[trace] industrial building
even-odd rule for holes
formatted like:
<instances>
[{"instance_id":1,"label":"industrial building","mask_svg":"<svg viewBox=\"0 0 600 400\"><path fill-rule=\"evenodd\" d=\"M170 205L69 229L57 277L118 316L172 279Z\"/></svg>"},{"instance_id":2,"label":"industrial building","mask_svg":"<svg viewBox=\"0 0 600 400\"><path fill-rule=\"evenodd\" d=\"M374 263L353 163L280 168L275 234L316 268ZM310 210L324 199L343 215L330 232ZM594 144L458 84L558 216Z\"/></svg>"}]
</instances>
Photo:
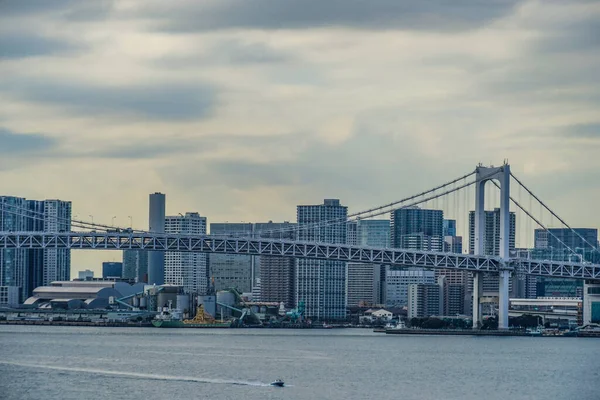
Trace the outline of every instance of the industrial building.
<instances>
[{"instance_id":1,"label":"industrial building","mask_svg":"<svg viewBox=\"0 0 600 400\"><path fill-rule=\"evenodd\" d=\"M32 296L27 299L24 303L25 306L41 308L87 309L101 309L108 308L110 304L110 297L119 298L127 296L137 292L143 292L144 288L143 284L130 285L124 282L100 281L56 281L47 286L42 286L34 289Z\"/></svg>"}]
</instances>

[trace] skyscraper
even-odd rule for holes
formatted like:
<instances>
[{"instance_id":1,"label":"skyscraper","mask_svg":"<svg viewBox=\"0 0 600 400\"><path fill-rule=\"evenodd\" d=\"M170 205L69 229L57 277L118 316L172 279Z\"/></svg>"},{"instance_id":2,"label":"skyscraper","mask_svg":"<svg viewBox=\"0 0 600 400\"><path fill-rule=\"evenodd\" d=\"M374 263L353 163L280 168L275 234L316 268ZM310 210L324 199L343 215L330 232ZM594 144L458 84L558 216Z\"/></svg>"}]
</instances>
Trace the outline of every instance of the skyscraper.
<instances>
[{"instance_id":1,"label":"skyscraper","mask_svg":"<svg viewBox=\"0 0 600 400\"><path fill-rule=\"evenodd\" d=\"M42 285L48 285L54 281L66 281L70 280L70 250L66 249L44 249L44 255L43 280ZM58 200L44 200L44 232L67 232L71 230L71 202Z\"/></svg>"},{"instance_id":2,"label":"skyscraper","mask_svg":"<svg viewBox=\"0 0 600 400\"><path fill-rule=\"evenodd\" d=\"M189 293L206 294L208 282L208 258L206 253L174 252L170 251L165 253L165 283L181 286ZM172 234L199 235L206 234L207 226L207 222L206 217L202 217L196 212L186 212L185 216L181 215L175 216L167 216L165 220L165 233Z\"/></svg>"},{"instance_id":3,"label":"skyscraper","mask_svg":"<svg viewBox=\"0 0 600 400\"><path fill-rule=\"evenodd\" d=\"M5 249L0 251L0 286L18 286L21 300L30 296L33 289L38 286L47 285L54 280L70 280L70 250L64 249L37 249L33 250L19 249ZM71 225L71 202L56 200L39 201L9 196L0 196L0 229L10 231L32 231L63 232L70 231Z\"/></svg>"},{"instance_id":4,"label":"skyscraper","mask_svg":"<svg viewBox=\"0 0 600 400\"><path fill-rule=\"evenodd\" d=\"M283 302L286 307L290 308L295 306L295 293L294 289L295 271L295 259L288 257L266 256L257 257L256 263L260 266L259 270L260 282L260 297L261 301L272 302ZM297 233L296 228L297 224L288 222L278 223L269 222L267 223L258 223L254 224L254 237L290 240L295 240Z\"/></svg>"},{"instance_id":5,"label":"skyscraper","mask_svg":"<svg viewBox=\"0 0 600 400\"><path fill-rule=\"evenodd\" d=\"M305 302L306 316L310 318L323 319L343 319L346 315L345 293L346 285L346 263L333 261L307 260L297 260L296 277L296 303L302 300ZM347 237L346 221L347 215L347 207L341 205L339 199L325 199L322 205L297 205L298 239L302 241L316 241L328 243L346 243ZM326 221L342 222L330 224L325 226L315 225Z\"/></svg>"},{"instance_id":6,"label":"skyscraper","mask_svg":"<svg viewBox=\"0 0 600 400\"><path fill-rule=\"evenodd\" d=\"M443 211L439 210L421 209L417 207L413 207L394 210L391 214L391 246L396 248L431 251L443 251Z\"/></svg>"},{"instance_id":7,"label":"skyscraper","mask_svg":"<svg viewBox=\"0 0 600 400\"><path fill-rule=\"evenodd\" d=\"M217 254L213 253L209 255L209 276L214 279L216 291L232 288L236 288L239 292L246 293L250 293L252 289L253 279L255 275L255 268L256 258L253 256L233 254ZM253 224L249 223L210 223L210 234L215 236L248 238L253 236Z\"/></svg>"},{"instance_id":8,"label":"skyscraper","mask_svg":"<svg viewBox=\"0 0 600 400\"><path fill-rule=\"evenodd\" d=\"M30 287L31 283L29 265L28 251L24 249L0 249L0 286L19 287L19 293L21 300L27 298L28 294L34 289ZM28 229L27 205L26 200L22 198L6 196L0 197L0 230L7 231L24 231Z\"/></svg>"},{"instance_id":9,"label":"skyscraper","mask_svg":"<svg viewBox=\"0 0 600 400\"><path fill-rule=\"evenodd\" d=\"M165 195L161 193L157 192L149 195L149 232L164 233L165 215ZM148 253L148 283L151 284L162 285L164 282L164 252L154 251Z\"/></svg>"}]
</instances>

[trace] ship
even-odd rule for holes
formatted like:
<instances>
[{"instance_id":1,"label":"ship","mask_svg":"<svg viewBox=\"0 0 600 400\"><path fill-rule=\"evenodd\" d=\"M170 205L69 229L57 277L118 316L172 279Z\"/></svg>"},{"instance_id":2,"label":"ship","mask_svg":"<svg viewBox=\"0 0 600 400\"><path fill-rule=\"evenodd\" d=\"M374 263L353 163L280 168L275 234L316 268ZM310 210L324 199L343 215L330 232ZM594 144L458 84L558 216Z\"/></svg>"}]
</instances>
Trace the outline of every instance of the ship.
<instances>
[{"instance_id":1,"label":"ship","mask_svg":"<svg viewBox=\"0 0 600 400\"><path fill-rule=\"evenodd\" d=\"M218 322L209 314L205 311L202 305L198 306L196 316L192 319L188 319L184 320L173 318L173 315L169 313L160 313L152 322L153 327L167 328L227 328L231 327L231 321Z\"/></svg>"}]
</instances>

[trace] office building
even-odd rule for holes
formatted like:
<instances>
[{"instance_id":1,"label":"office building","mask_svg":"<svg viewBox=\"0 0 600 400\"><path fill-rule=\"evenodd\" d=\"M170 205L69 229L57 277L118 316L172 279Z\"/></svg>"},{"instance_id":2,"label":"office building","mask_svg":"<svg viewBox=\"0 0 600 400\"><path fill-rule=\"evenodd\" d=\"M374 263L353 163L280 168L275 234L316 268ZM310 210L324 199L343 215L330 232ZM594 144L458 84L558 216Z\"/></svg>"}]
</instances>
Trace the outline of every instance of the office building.
<instances>
[{"instance_id":1,"label":"office building","mask_svg":"<svg viewBox=\"0 0 600 400\"><path fill-rule=\"evenodd\" d=\"M456 220L444 219L443 222L443 235L444 237L449 236L457 236L457 233Z\"/></svg>"},{"instance_id":2,"label":"office building","mask_svg":"<svg viewBox=\"0 0 600 400\"><path fill-rule=\"evenodd\" d=\"M19 288L21 300L29 297L35 287L60 279L70 279L70 250L64 249L1 249L0 254L0 286L15 286ZM66 201L54 200L39 201L9 196L0 196L0 229L8 231L32 231L61 232L70 231L71 203Z\"/></svg>"},{"instance_id":3,"label":"office building","mask_svg":"<svg viewBox=\"0 0 600 400\"><path fill-rule=\"evenodd\" d=\"M0 307L14 307L18 306L19 302L20 292L20 287L16 286L0 286Z\"/></svg>"},{"instance_id":4,"label":"office building","mask_svg":"<svg viewBox=\"0 0 600 400\"><path fill-rule=\"evenodd\" d=\"M347 268L346 285L347 307L356 306L360 304L368 305L385 304L385 273L386 267L382 265L371 265L356 263L349 263ZM380 247L384 248L389 247L390 241L390 220L373 220L359 220L348 223L347 243L353 245Z\"/></svg>"},{"instance_id":5,"label":"office building","mask_svg":"<svg viewBox=\"0 0 600 400\"><path fill-rule=\"evenodd\" d=\"M219 254L211 253L209 256L209 273L211 278L214 278L215 290L217 291L235 288L241 293L247 293L251 292L255 275L256 261L256 257L252 256L232 254ZM253 223L210 223L210 234L216 236L238 238L247 238L253 236Z\"/></svg>"},{"instance_id":6,"label":"office building","mask_svg":"<svg viewBox=\"0 0 600 400\"><path fill-rule=\"evenodd\" d=\"M114 278L120 279L122 278L123 270L123 262L102 262L102 278L105 279L116 279Z\"/></svg>"},{"instance_id":7,"label":"office building","mask_svg":"<svg viewBox=\"0 0 600 400\"><path fill-rule=\"evenodd\" d=\"M165 283L173 285L182 286L185 293L196 293L202 295L206 294L208 282L208 258L206 253L167 251L165 254ZM201 216L196 212L186 212L186 215L167 216L165 220L165 233L170 234L199 235L203 235L207 233L207 218Z\"/></svg>"},{"instance_id":8,"label":"office building","mask_svg":"<svg viewBox=\"0 0 600 400\"><path fill-rule=\"evenodd\" d=\"M260 300L266 302L283 302L286 308L291 308L295 307L295 275L296 259L289 257L263 256L256 257L255 264L259 265L259 279L255 280L255 289L260 286ZM288 222L276 223L270 221L266 223L258 223L254 224L254 237L288 240L295 240L297 233L296 224Z\"/></svg>"},{"instance_id":9,"label":"office building","mask_svg":"<svg viewBox=\"0 0 600 400\"><path fill-rule=\"evenodd\" d=\"M346 270L346 307L361 306L370 306L378 304L382 304L381 297L381 282L384 281L381 276L381 268L379 265L356 263L348 263Z\"/></svg>"},{"instance_id":10,"label":"office building","mask_svg":"<svg viewBox=\"0 0 600 400\"><path fill-rule=\"evenodd\" d=\"M395 270L388 268L386 272L386 305L393 307L404 307L408 305L408 289L410 284L423 284L428 285L435 284L436 280L434 271L424 270L420 268L411 268L407 270Z\"/></svg>"},{"instance_id":11,"label":"office building","mask_svg":"<svg viewBox=\"0 0 600 400\"><path fill-rule=\"evenodd\" d=\"M92 270L86 269L87 270L79 271L78 272L78 280L86 280L94 278L94 273Z\"/></svg>"},{"instance_id":12,"label":"office building","mask_svg":"<svg viewBox=\"0 0 600 400\"><path fill-rule=\"evenodd\" d=\"M310 318L323 320L342 319L346 317L346 263L342 262L323 260L311 260L299 259L296 266L296 305L300 301L305 301L305 315ZM315 241L327 243L346 243L347 237L347 227L345 221L347 217L347 207L340 204L339 199L325 199L322 205L297 205L298 239L302 241ZM326 221L338 221L343 223L329 224L325 226L319 224Z\"/></svg>"},{"instance_id":13,"label":"office building","mask_svg":"<svg viewBox=\"0 0 600 400\"><path fill-rule=\"evenodd\" d=\"M137 283L148 283L148 251L134 250L123 250L123 279L132 280Z\"/></svg>"},{"instance_id":14,"label":"office building","mask_svg":"<svg viewBox=\"0 0 600 400\"><path fill-rule=\"evenodd\" d=\"M434 316L441 316L443 313L443 301L441 284L410 284L408 287L408 318L422 318Z\"/></svg>"},{"instance_id":15,"label":"office building","mask_svg":"<svg viewBox=\"0 0 600 400\"><path fill-rule=\"evenodd\" d=\"M591 262L597 262L596 258L600 259L597 249L598 247L598 230L589 228L576 228L572 229L564 228L551 228L547 230L541 229L535 229L534 234L534 245L535 249L544 249L548 250L548 254L552 256L553 252L558 258L566 250L568 255L574 253L582 255L580 257L574 257L572 261L579 261L580 259ZM564 258L560 261L567 261Z\"/></svg>"},{"instance_id":16,"label":"office building","mask_svg":"<svg viewBox=\"0 0 600 400\"><path fill-rule=\"evenodd\" d=\"M531 259L538 259L579 262L584 261L596 263L600 263L600 251L598 247L598 230L587 228L551 228L547 230L537 228L534 232L534 248L529 251ZM582 281L562 278L542 277L536 277L536 296L541 297L579 297L583 295L584 289Z\"/></svg>"},{"instance_id":17,"label":"office building","mask_svg":"<svg viewBox=\"0 0 600 400\"><path fill-rule=\"evenodd\" d=\"M21 299L26 298L27 294L34 288L30 288L30 274L28 260L28 251L24 249L0 249L0 287L18 287L20 292ZM27 230L28 224L28 217L26 200L22 198L3 196L0 199L0 230L5 231L23 231Z\"/></svg>"},{"instance_id":18,"label":"office building","mask_svg":"<svg viewBox=\"0 0 600 400\"><path fill-rule=\"evenodd\" d=\"M149 232L164 233L165 223L165 217L166 199L164 194L158 192L149 195ZM148 283L153 284L160 285L164 284L164 252L152 251L148 255Z\"/></svg>"},{"instance_id":19,"label":"office building","mask_svg":"<svg viewBox=\"0 0 600 400\"><path fill-rule=\"evenodd\" d=\"M583 326L591 323L600 324L600 284L598 281L586 280L584 284L583 309Z\"/></svg>"},{"instance_id":20,"label":"office building","mask_svg":"<svg viewBox=\"0 0 600 400\"><path fill-rule=\"evenodd\" d=\"M443 210L435 210L423 209L416 207L394 210L391 214L391 246L397 248L416 250L434 251L443 252Z\"/></svg>"}]
</instances>

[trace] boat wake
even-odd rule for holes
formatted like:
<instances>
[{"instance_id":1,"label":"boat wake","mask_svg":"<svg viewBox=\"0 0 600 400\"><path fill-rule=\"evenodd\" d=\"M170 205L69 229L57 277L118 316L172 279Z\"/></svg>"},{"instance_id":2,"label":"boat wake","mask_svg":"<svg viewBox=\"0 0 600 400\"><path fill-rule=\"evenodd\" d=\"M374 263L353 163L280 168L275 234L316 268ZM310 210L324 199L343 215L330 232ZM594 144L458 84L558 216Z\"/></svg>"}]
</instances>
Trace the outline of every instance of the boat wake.
<instances>
[{"instance_id":1,"label":"boat wake","mask_svg":"<svg viewBox=\"0 0 600 400\"><path fill-rule=\"evenodd\" d=\"M114 371L106 370L83 368L48 365L29 364L16 362L4 361L0 361L0 364L10 365L31 368L47 369L60 371L75 372L104 375L154 380L177 381L220 384L237 385L247 386L268 387L272 386L268 383L247 381L230 380L211 378L160 375L132 372Z\"/></svg>"}]
</instances>

